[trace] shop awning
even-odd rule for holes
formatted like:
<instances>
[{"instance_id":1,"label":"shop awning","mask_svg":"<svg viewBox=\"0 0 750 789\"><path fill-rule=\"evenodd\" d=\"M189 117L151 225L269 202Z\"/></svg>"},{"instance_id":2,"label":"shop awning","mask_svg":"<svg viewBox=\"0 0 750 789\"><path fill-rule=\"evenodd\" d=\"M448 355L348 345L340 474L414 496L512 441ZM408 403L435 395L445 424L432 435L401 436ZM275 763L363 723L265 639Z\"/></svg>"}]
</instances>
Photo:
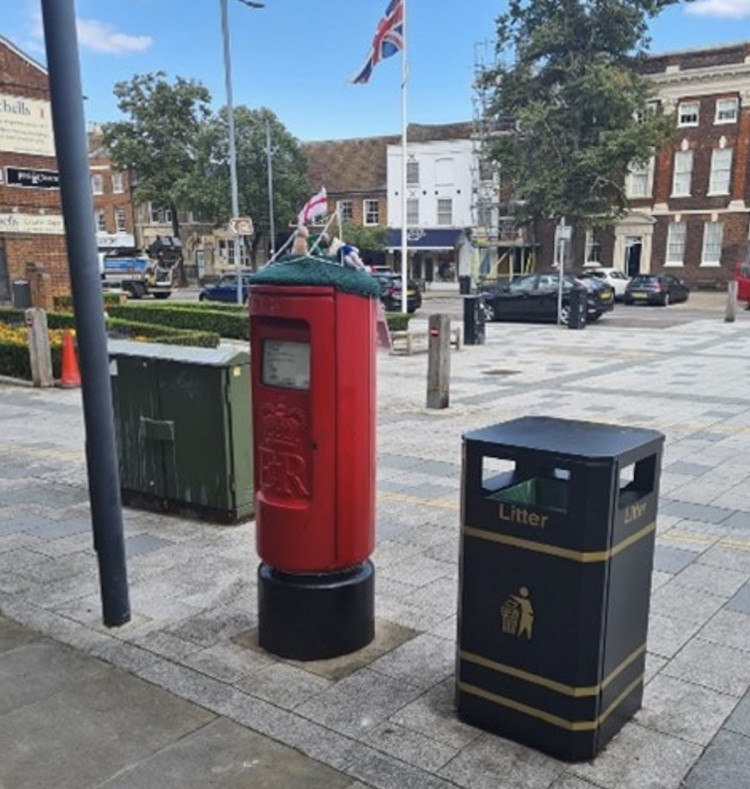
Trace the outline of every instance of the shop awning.
<instances>
[{"instance_id":1,"label":"shop awning","mask_svg":"<svg viewBox=\"0 0 750 789\"><path fill-rule=\"evenodd\" d=\"M453 228L432 228L428 229L412 229L407 231L407 242L409 249L418 250L431 250L435 251L446 250L454 250L461 230ZM396 251L401 249L401 229L393 229L389 228L387 233L386 244L389 251Z\"/></svg>"}]
</instances>

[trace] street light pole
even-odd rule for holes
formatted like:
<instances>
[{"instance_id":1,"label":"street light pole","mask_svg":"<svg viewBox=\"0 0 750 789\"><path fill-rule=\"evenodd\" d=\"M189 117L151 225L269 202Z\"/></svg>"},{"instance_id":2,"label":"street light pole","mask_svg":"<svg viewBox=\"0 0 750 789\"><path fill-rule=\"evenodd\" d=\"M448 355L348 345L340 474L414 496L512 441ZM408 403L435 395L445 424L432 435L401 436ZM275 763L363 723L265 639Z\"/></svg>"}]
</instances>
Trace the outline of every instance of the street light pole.
<instances>
[{"instance_id":1,"label":"street light pole","mask_svg":"<svg viewBox=\"0 0 750 789\"><path fill-rule=\"evenodd\" d=\"M237 218L239 214L239 204L235 136L231 71L231 62L229 40L227 0L220 0L226 96L227 100L229 147L229 156L232 218ZM239 236L235 235L234 240L234 255L237 284L236 298L238 304L242 304L242 294L240 248Z\"/></svg>"},{"instance_id":2,"label":"street light pole","mask_svg":"<svg viewBox=\"0 0 750 789\"><path fill-rule=\"evenodd\" d=\"M269 222L270 236L270 257L273 258L275 254L275 233L274 212L273 189L272 160L270 122L267 117L266 122L266 148L267 160L268 182Z\"/></svg>"}]
</instances>

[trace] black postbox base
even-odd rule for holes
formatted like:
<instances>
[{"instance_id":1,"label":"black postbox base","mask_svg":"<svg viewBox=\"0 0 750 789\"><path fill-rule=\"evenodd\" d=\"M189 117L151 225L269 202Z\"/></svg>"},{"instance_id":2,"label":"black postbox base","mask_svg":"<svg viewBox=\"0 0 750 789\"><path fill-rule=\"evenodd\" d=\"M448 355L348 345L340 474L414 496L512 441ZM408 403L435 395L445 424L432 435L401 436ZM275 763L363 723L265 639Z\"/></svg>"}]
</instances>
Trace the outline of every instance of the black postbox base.
<instances>
[{"instance_id":1,"label":"black postbox base","mask_svg":"<svg viewBox=\"0 0 750 789\"><path fill-rule=\"evenodd\" d=\"M364 563L340 572L320 574L297 574L283 573L262 562L258 569L259 623L259 646L276 655L293 660L318 660L342 656L363 648L374 639L374 565L368 560Z\"/></svg>"}]
</instances>

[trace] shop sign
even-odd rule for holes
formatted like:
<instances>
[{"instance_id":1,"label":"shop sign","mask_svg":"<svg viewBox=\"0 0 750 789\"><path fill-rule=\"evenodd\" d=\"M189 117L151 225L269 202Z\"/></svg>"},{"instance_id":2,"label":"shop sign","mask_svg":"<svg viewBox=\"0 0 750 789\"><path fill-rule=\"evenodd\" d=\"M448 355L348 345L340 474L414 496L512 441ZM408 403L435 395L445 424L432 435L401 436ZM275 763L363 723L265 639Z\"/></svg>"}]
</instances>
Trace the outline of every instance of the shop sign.
<instances>
[{"instance_id":1,"label":"shop sign","mask_svg":"<svg viewBox=\"0 0 750 789\"><path fill-rule=\"evenodd\" d=\"M4 153L15 153L55 157L55 151L50 104L49 102L0 93L0 150Z\"/></svg>"},{"instance_id":2,"label":"shop sign","mask_svg":"<svg viewBox=\"0 0 750 789\"><path fill-rule=\"evenodd\" d=\"M53 235L64 235L64 226L62 214L42 214L38 215L15 213L0 213L0 233L44 234Z\"/></svg>"},{"instance_id":3,"label":"shop sign","mask_svg":"<svg viewBox=\"0 0 750 789\"><path fill-rule=\"evenodd\" d=\"M58 171L28 169L24 168L6 167L6 185L13 186L44 189L59 189L60 185L59 180L59 175Z\"/></svg>"}]
</instances>

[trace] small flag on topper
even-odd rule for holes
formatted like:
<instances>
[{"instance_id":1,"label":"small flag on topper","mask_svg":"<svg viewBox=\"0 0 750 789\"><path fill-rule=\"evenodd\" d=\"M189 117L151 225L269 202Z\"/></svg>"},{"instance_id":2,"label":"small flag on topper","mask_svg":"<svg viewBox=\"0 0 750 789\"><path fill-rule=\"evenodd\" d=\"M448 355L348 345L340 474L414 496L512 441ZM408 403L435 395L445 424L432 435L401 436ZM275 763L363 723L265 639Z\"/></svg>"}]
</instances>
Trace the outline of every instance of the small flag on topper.
<instances>
[{"instance_id":1,"label":"small flag on topper","mask_svg":"<svg viewBox=\"0 0 750 789\"><path fill-rule=\"evenodd\" d=\"M327 211L327 195L325 187L322 187L320 191L308 200L300 212L298 218L298 224L305 224L320 216L326 215Z\"/></svg>"},{"instance_id":2,"label":"small flag on topper","mask_svg":"<svg viewBox=\"0 0 750 789\"><path fill-rule=\"evenodd\" d=\"M403 5L402 0L390 0L384 16L378 24L366 61L356 76L351 79L351 83L364 84L369 81L373 68L382 60L395 54L404 47L403 30Z\"/></svg>"}]
</instances>

